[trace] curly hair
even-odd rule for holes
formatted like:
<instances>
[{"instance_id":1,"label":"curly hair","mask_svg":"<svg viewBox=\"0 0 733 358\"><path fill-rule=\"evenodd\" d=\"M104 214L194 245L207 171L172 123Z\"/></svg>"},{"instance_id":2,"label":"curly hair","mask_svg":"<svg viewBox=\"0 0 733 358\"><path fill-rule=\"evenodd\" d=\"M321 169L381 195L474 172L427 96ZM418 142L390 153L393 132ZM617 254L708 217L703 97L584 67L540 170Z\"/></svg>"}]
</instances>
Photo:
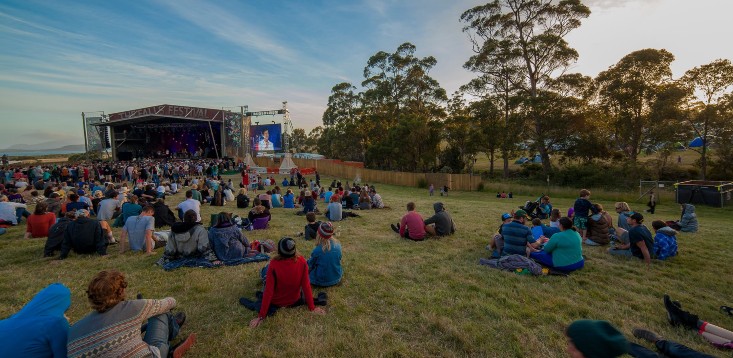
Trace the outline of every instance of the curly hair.
<instances>
[{"instance_id":1,"label":"curly hair","mask_svg":"<svg viewBox=\"0 0 733 358\"><path fill-rule=\"evenodd\" d=\"M116 270L100 271L91 281L86 292L89 301L93 309L100 313L106 312L120 302L124 300L125 296L125 289L127 285L124 274Z\"/></svg>"}]
</instances>

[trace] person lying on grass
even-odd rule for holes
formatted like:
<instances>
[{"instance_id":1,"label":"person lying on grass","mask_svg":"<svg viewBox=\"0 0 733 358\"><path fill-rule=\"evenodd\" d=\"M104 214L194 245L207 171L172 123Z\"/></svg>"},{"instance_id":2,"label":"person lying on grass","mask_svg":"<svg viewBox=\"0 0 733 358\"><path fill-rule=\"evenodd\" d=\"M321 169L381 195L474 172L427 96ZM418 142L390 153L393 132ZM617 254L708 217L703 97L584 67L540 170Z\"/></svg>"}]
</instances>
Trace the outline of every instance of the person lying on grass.
<instances>
[{"instance_id":1,"label":"person lying on grass","mask_svg":"<svg viewBox=\"0 0 733 358\"><path fill-rule=\"evenodd\" d=\"M311 284L317 286L326 287L335 285L340 282L343 275L343 270L341 265L342 255L341 244L333 238L334 230L333 225L329 222L322 222L318 229L315 247L311 253L310 259L308 259L309 277Z\"/></svg>"},{"instance_id":2,"label":"person lying on grass","mask_svg":"<svg viewBox=\"0 0 733 358\"><path fill-rule=\"evenodd\" d=\"M265 283L264 293L257 292L255 301L244 297L239 300L240 304L253 311L259 312L257 317L250 321L250 327L254 328L260 325L266 317L274 314L280 308L307 305L309 310L317 314L326 314L324 310L316 305L326 305L327 298L325 293L319 294L318 300L314 300L308 272L308 264L302 255L297 254L295 242L292 238L282 238L278 244L278 255L266 266Z\"/></svg>"},{"instance_id":3,"label":"person lying on grass","mask_svg":"<svg viewBox=\"0 0 733 358\"><path fill-rule=\"evenodd\" d=\"M0 356L5 357L66 357L67 351L67 337L69 329L69 323L65 315L71 304L71 291L61 283L53 283L39 292L17 313L4 320L0 320Z\"/></svg>"},{"instance_id":4,"label":"person lying on grass","mask_svg":"<svg viewBox=\"0 0 733 358\"><path fill-rule=\"evenodd\" d=\"M127 283L124 274L115 270L98 272L89 284L86 292L91 308L95 310L76 323L69 329L67 352L69 357L168 357L170 351L174 357L179 357L195 343L196 335L192 334L176 346L171 347L169 343L175 339L186 317L182 312L174 315L170 312L176 305L176 300L172 297L161 299L147 299L125 300ZM144 324L146 324L144 338L140 333Z\"/></svg>"},{"instance_id":5,"label":"person lying on grass","mask_svg":"<svg viewBox=\"0 0 733 358\"><path fill-rule=\"evenodd\" d=\"M582 239L572 224L572 222L569 218L565 217L559 220L561 232L554 234L544 245L542 250L531 252L530 258L543 265L558 271L567 272L571 272L580 269L584 266L584 259L582 255ZM543 241L546 237L542 236L539 241Z\"/></svg>"},{"instance_id":6,"label":"person lying on grass","mask_svg":"<svg viewBox=\"0 0 733 358\"><path fill-rule=\"evenodd\" d=\"M576 320L566 328L565 333L567 340L567 351L569 356L573 358L610 358L628 355L635 357L659 357L680 358L687 357L712 358L712 356L698 352L688 347L673 341L663 339L655 333L647 330L637 328L633 330L633 335L638 338L646 340L654 344L660 354L638 344L629 342L621 332L606 321L590 320Z\"/></svg>"}]
</instances>

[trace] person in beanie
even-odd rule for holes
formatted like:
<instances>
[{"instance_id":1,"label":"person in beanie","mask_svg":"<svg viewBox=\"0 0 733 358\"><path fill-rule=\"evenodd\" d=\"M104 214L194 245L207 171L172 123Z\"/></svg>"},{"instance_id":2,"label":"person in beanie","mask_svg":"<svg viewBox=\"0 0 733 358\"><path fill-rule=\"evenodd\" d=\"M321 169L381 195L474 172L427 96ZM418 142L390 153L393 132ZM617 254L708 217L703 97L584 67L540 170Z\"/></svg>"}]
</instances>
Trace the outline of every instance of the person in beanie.
<instances>
[{"instance_id":1,"label":"person in beanie","mask_svg":"<svg viewBox=\"0 0 733 358\"><path fill-rule=\"evenodd\" d=\"M568 340L568 345L567 350L570 357L577 358L611 358L620 356L626 354L630 351L630 347L629 343L622 333L620 332L607 321L591 320L577 320L570 324L566 329L565 334Z\"/></svg>"},{"instance_id":2,"label":"person in beanie","mask_svg":"<svg viewBox=\"0 0 733 358\"><path fill-rule=\"evenodd\" d=\"M342 253L341 246L339 242L333 238L334 230L333 225L329 222L322 222L319 227L316 239L316 245L311 253L311 257L308 261L309 272L309 276L311 284L317 286L326 287L335 285L339 283L343 275L343 270L341 265Z\"/></svg>"},{"instance_id":3,"label":"person in beanie","mask_svg":"<svg viewBox=\"0 0 733 358\"><path fill-rule=\"evenodd\" d=\"M258 292L256 301L245 298L240 298L239 302L248 309L259 312L258 316L250 321L250 327L255 329L269 315L273 315L280 307L294 307L306 304L309 310L317 314L326 314L324 310L315 304L326 305L326 293L319 294L318 300L314 300L308 272L308 265L302 255L297 254L295 242L292 238L282 238L278 244L278 254L266 268L266 276L264 293Z\"/></svg>"}]
</instances>

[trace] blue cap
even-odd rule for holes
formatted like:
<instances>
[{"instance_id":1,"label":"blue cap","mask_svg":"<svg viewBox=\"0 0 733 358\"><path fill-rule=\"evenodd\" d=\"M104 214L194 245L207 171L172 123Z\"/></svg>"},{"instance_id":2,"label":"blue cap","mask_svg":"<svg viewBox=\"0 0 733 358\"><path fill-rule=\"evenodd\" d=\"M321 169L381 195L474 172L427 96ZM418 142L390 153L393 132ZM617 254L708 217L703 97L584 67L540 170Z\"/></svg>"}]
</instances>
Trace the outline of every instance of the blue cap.
<instances>
[{"instance_id":1,"label":"blue cap","mask_svg":"<svg viewBox=\"0 0 733 358\"><path fill-rule=\"evenodd\" d=\"M508 213L503 213L501 217L502 221L512 218L512 216Z\"/></svg>"}]
</instances>

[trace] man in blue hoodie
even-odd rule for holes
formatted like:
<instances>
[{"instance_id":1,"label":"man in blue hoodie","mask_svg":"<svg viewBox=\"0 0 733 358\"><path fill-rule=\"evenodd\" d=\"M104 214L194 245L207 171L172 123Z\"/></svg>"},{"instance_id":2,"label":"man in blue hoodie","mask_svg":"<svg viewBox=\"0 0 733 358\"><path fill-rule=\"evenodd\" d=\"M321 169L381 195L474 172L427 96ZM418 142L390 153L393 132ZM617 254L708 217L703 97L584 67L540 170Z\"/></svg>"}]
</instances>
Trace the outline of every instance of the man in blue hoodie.
<instances>
[{"instance_id":1,"label":"man in blue hoodie","mask_svg":"<svg viewBox=\"0 0 733 358\"><path fill-rule=\"evenodd\" d=\"M64 314L71 305L71 294L69 289L61 283L55 283L46 287L37 294L16 314L0 322L0 357L67 357L67 339L69 328L69 323Z\"/></svg>"}]
</instances>

